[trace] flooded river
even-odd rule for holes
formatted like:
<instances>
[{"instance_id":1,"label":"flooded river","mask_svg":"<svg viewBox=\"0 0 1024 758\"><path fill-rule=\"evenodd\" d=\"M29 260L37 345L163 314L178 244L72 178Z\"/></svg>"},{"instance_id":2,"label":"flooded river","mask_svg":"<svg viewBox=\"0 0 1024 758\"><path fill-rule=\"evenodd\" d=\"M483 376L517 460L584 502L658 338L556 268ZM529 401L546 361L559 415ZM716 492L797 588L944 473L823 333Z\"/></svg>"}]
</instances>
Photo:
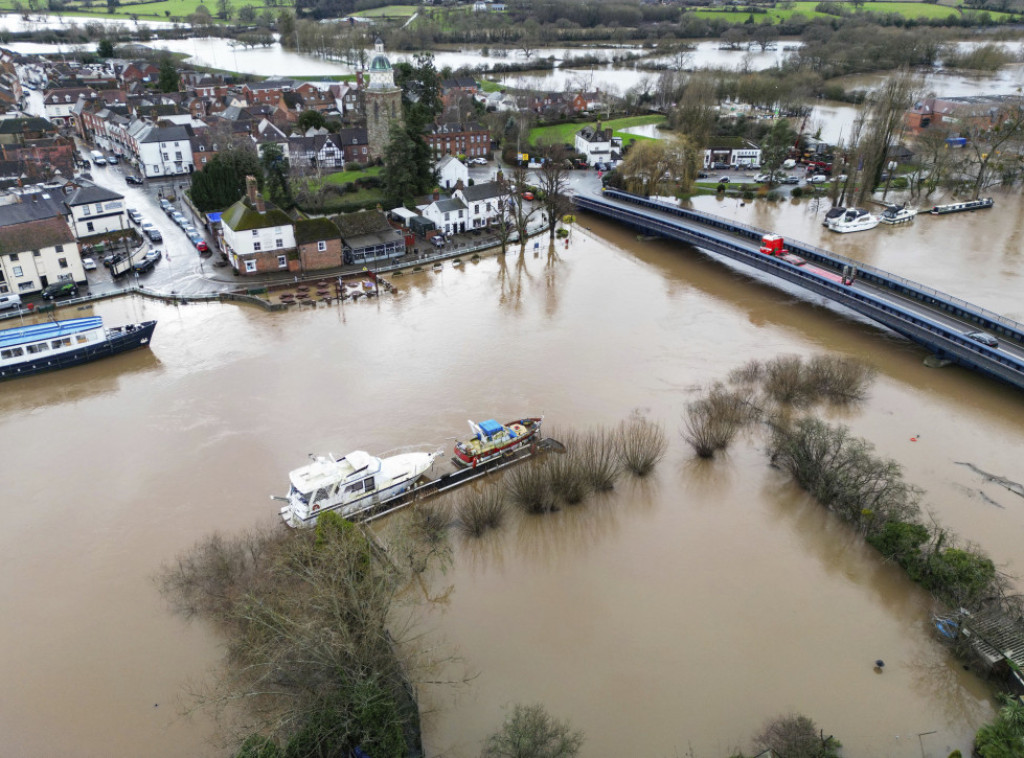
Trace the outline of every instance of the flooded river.
<instances>
[{"instance_id":1,"label":"flooded river","mask_svg":"<svg viewBox=\"0 0 1024 758\"><path fill-rule=\"evenodd\" d=\"M181 718L182 693L201 684L219 657L218 638L201 624L187 624L167 612L151 581L159 567L211 531L235 532L275 517L268 494L285 492L287 473L313 452L383 451L412 443L446 444L473 419L543 413L550 430L616 423L637 409L666 426L668 455L644 487L625 480L610 497L553 516L516 522L478 542L456 541L456 566L437 582L455 586L447 607L423 611L430 638L461 658L449 673L476 677L462 689L422 688L428 755L473 756L513 702L540 702L587 733L586 755L726 756L774 714L802 711L846 744L846 755L939 758L968 747L974 729L993 713L987 687L949 658L928 631L933 602L766 463L756 434L710 465L696 464L679 437L680 415L699 388L748 359L826 351L862 358L880 370L870 398L860 409L832 414L902 463L935 517L1019 575L1024 500L983 482L959 461L1020 482L1024 395L959 369L927 370L921 349L668 242L641 242L625 229L585 216L555 260L529 253L399 278L393 298L278 314L235 306L172 306L130 299L98 303L94 310L112 321L158 318L152 350L1 386L5 524L0 541L7 568L0 582L3 607L0 728L4 754L23 756L222 756L207 717ZM983 217L919 218L912 227L817 240L815 215L800 207L738 206L717 211L771 228L785 228L1008 312L1019 306L1020 234L1008 209ZM878 657L887 661L883 676L871 670Z\"/></svg>"}]
</instances>

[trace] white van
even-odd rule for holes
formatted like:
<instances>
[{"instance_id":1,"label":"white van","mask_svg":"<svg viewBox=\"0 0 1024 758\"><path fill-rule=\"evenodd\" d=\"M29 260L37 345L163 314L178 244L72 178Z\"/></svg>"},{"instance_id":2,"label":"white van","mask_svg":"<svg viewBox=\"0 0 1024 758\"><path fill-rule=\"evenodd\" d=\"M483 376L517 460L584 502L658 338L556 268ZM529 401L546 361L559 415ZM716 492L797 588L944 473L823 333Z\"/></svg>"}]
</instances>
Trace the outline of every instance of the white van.
<instances>
[{"instance_id":1,"label":"white van","mask_svg":"<svg viewBox=\"0 0 1024 758\"><path fill-rule=\"evenodd\" d=\"M18 294L7 293L9 294L0 294L0 310L4 310L12 308L21 308L21 300Z\"/></svg>"},{"instance_id":2,"label":"white van","mask_svg":"<svg viewBox=\"0 0 1024 758\"><path fill-rule=\"evenodd\" d=\"M91 150L90 155L92 160L95 165L106 165L107 161L103 153L98 150Z\"/></svg>"}]
</instances>

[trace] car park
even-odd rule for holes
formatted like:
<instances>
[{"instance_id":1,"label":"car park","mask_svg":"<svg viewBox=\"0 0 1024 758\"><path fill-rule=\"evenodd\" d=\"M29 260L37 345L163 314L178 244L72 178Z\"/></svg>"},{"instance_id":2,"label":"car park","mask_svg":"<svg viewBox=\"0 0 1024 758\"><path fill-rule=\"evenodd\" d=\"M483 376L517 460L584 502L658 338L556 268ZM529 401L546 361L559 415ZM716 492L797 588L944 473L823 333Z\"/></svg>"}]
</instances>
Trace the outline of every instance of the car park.
<instances>
[{"instance_id":1,"label":"car park","mask_svg":"<svg viewBox=\"0 0 1024 758\"><path fill-rule=\"evenodd\" d=\"M88 271L95 270L97 269L97 265L95 260L90 257L83 257L82 260L83 268Z\"/></svg>"},{"instance_id":2,"label":"car park","mask_svg":"<svg viewBox=\"0 0 1024 758\"><path fill-rule=\"evenodd\" d=\"M988 347L997 347L999 343L997 339L992 335L986 332L980 331L974 331L966 334L966 337Z\"/></svg>"},{"instance_id":3,"label":"car park","mask_svg":"<svg viewBox=\"0 0 1024 758\"><path fill-rule=\"evenodd\" d=\"M77 294L77 286L74 281L66 280L53 283L44 288L41 294L43 299L50 300L60 297L73 296Z\"/></svg>"}]
</instances>

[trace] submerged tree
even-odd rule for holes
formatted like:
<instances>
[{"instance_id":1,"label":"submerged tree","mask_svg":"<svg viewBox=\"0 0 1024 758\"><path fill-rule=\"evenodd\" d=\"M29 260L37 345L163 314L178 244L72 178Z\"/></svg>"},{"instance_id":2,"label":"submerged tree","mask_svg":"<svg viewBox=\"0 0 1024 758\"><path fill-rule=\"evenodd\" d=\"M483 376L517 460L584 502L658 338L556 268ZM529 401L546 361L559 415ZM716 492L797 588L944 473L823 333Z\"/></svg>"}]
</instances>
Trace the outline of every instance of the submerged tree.
<instances>
[{"instance_id":1,"label":"submerged tree","mask_svg":"<svg viewBox=\"0 0 1024 758\"><path fill-rule=\"evenodd\" d=\"M448 558L444 541L413 539L397 526L382 535L386 550L367 531L331 513L321 514L316 529L299 531L269 529L231 538L210 536L161 572L159 581L163 595L181 614L203 618L223 632L227 657L219 678L198 702L216 709L241 706L242 712L231 711L249 737L241 755L265 755L268 744L285 743L285 755L347 756L357 747L374 756L406 755L418 749L418 712L410 690L413 671L399 652L411 635L412 617L404 617L399 608L419 596L407 591L432 560Z\"/></svg>"},{"instance_id":2,"label":"submerged tree","mask_svg":"<svg viewBox=\"0 0 1024 758\"><path fill-rule=\"evenodd\" d=\"M578 754L584 739L583 732L571 728L570 724L553 718L541 704L528 705L516 704L500 730L488 738L481 753L481 758L573 758Z\"/></svg>"}]
</instances>

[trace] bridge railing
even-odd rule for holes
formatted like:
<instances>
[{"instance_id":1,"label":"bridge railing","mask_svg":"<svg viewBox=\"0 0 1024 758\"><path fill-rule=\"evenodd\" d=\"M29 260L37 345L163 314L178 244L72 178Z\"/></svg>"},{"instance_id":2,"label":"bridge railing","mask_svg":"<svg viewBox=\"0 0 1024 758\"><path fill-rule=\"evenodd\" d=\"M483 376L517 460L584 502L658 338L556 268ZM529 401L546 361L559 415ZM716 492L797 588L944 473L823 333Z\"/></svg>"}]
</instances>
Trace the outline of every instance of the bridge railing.
<instances>
[{"instance_id":1,"label":"bridge railing","mask_svg":"<svg viewBox=\"0 0 1024 758\"><path fill-rule=\"evenodd\" d=\"M922 295L944 301L966 312L976 314L986 320L997 323L1019 335L1024 334L1024 324L934 288L858 261L794 239L793 246L799 246L799 250L810 252L833 264L840 270L846 265L854 267L862 274L868 274L878 280L916 291ZM722 228L739 230L752 239L759 239L765 234L773 234L777 232L756 227L705 212L682 208L616 190L605 190L605 196L648 207L667 213L694 220L700 223L711 223Z\"/></svg>"}]
</instances>

